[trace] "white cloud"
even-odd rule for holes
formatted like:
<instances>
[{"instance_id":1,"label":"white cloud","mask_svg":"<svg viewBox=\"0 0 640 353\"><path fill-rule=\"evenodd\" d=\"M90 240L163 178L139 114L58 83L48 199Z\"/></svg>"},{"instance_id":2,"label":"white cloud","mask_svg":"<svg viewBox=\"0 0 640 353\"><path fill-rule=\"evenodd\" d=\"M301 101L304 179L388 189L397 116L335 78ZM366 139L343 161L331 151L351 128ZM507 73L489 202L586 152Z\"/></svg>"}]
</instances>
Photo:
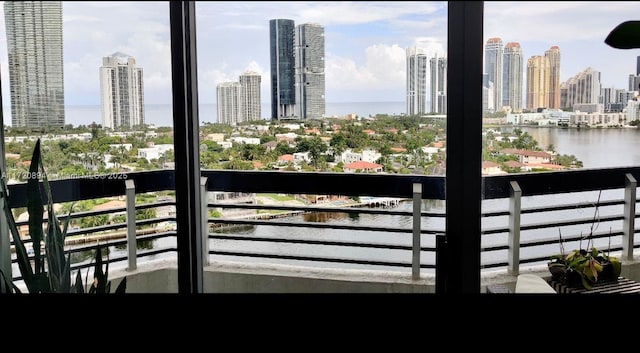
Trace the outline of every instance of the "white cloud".
<instances>
[{"instance_id":1,"label":"white cloud","mask_svg":"<svg viewBox=\"0 0 640 353\"><path fill-rule=\"evenodd\" d=\"M405 49L413 45L428 46L428 51L446 53L447 2L300 2L216 1L196 3L200 103L215 103L215 85L223 81L237 81L239 74L246 70L258 71L262 77L262 102L270 102L269 20L275 18L292 18L296 23L317 22L325 28L327 101L404 100ZM103 57L118 51L134 56L144 72L146 102L164 104L170 101L171 89L169 20L169 2L63 2L65 79L65 98L68 104L99 104L99 70ZM604 85L625 89L628 75L635 72L637 51L612 49L603 43L605 36L615 25L640 13L640 2L485 2L484 37L500 36L504 42L516 41L521 43L526 60L530 55L541 55L552 45L560 45L562 58L561 80L565 80L590 66L601 71ZM4 21L0 21L0 58L4 107L9 107L9 85Z\"/></svg>"},{"instance_id":2,"label":"white cloud","mask_svg":"<svg viewBox=\"0 0 640 353\"><path fill-rule=\"evenodd\" d=\"M329 54L326 59L325 73L327 100L346 101L344 96L332 94L332 91L347 93L359 97L358 100L383 101L394 100L384 96L391 90L402 92L400 98L404 92L406 65L405 49L397 45L390 45L377 44L367 47L364 52L365 60L364 65L359 65L352 59Z\"/></svg>"}]
</instances>

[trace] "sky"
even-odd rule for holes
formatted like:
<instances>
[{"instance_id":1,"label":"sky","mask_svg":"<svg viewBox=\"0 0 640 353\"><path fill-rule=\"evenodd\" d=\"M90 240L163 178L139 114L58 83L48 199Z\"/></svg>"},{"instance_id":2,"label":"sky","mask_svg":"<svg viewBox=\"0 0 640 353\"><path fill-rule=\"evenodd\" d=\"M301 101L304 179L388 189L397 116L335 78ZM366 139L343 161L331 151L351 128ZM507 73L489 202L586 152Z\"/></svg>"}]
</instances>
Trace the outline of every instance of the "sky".
<instances>
[{"instance_id":1,"label":"sky","mask_svg":"<svg viewBox=\"0 0 640 353\"><path fill-rule=\"evenodd\" d=\"M417 45L426 48L429 53L446 54L447 18L447 3L422 1L408 2L303 2L202 1L196 3L196 11L199 102L203 104L215 104L217 83L239 80L238 76L247 69L262 74L261 101L269 104L269 20L277 18L293 19L296 25L311 22L321 24L325 30L325 73L327 102L405 102L406 47ZM144 71L145 103L150 104L167 104L171 102L169 2L69 2L63 1L64 76L66 105L100 105L99 70L103 57L119 51L133 56ZM600 71L603 87L628 89L628 74L636 74L636 62L640 49L616 50L603 43L607 35L620 22L640 19L640 2L502 2L486 1L484 13L484 38L500 37L504 43L519 42L523 50L524 62L533 55L541 55L552 46L559 45L561 53L561 83L590 67ZM0 20L0 69L3 107L10 106L7 61L7 45L4 20Z\"/></svg>"}]
</instances>

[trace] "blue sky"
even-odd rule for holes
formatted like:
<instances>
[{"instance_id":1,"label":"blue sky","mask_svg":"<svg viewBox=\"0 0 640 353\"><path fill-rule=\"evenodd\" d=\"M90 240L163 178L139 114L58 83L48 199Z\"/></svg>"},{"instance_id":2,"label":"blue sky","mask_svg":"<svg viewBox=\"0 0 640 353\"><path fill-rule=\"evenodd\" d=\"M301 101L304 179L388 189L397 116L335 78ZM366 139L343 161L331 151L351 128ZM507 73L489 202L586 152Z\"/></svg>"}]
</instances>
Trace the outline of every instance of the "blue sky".
<instances>
[{"instance_id":1,"label":"blue sky","mask_svg":"<svg viewBox=\"0 0 640 353\"><path fill-rule=\"evenodd\" d=\"M291 19L298 23L317 22L325 27L326 63L326 98L328 102L405 101L405 48L419 43L431 52L446 53L447 2L233 2L203 1L196 4L200 103L215 103L215 88L217 83L236 80L244 70L258 71L262 76L262 103L269 103L269 20L275 18ZM132 55L144 70L145 96L147 104L165 104L171 101L169 18L169 2L63 2L65 99L67 105L100 105L99 72L103 57L118 51ZM561 49L561 82L589 67L601 71L603 87L627 88L628 74L635 74L636 60L640 50L621 50L608 47L603 41L607 34L620 22L640 19L640 2L485 2L484 38L499 37L505 42L520 42L525 60L534 55L541 55L554 44ZM0 21L0 73L2 77L2 95L5 108L10 105L4 21Z\"/></svg>"}]
</instances>

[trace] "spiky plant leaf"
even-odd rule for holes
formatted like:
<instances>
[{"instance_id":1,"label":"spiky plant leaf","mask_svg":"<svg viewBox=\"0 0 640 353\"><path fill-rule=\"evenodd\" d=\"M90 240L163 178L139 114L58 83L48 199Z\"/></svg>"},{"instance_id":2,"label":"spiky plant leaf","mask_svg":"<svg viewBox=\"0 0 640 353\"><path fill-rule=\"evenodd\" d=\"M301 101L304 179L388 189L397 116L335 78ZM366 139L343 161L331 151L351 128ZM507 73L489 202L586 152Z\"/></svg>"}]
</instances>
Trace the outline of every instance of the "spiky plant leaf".
<instances>
[{"instance_id":1,"label":"spiky plant leaf","mask_svg":"<svg viewBox=\"0 0 640 353\"><path fill-rule=\"evenodd\" d=\"M2 172L0 179L0 186L2 189L2 195L4 195L3 209L6 217L12 238L14 242L18 265L28 291L31 293L36 293L37 289L34 283L34 274L28 254L17 227L15 219L9 205L10 196L8 193L8 189L4 175L6 174Z\"/></svg>"},{"instance_id":2,"label":"spiky plant leaf","mask_svg":"<svg viewBox=\"0 0 640 353\"><path fill-rule=\"evenodd\" d=\"M84 294L84 286L82 282L81 272L82 271L78 270L74 287L74 293L83 294Z\"/></svg>"},{"instance_id":3,"label":"spiky plant leaf","mask_svg":"<svg viewBox=\"0 0 640 353\"><path fill-rule=\"evenodd\" d=\"M43 258L40 249L41 243L44 239L43 230L43 218L44 206L40 192L39 177L39 167L41 159L40 142L38 138L33 151L31 161L29 168L29 173L27 176L27 208L29 216L29 233L32 240L32 245L34 252L34 261L35 273L41 273L44 269Z\"/></svg>"},{"instance_id":4,"label":"spiky plant leaf","mask_svg":"<svg viewBox=\"0 0 640 353\"><path fill-rule=\"evenodd\" d=\"M102 256L101 247L96 248L95 265L94 274L96 289L96 293L100 294L104 294L106 291L106 282L107 280L102 268L103 261L102 260Z\"/></svg>"},{"instance_id":5,"label":"spiky plant leaf","mask_svg":"<svg viewBox=\"0 0 640 353\"><path fill-rule=\"evenodd\" d=\"M47 175L41 160L40 161L40 171L42 179L42 184L46 195L48 215L47 234L45 241L45 245L47 248L47 255L48 269L52 288L56 292L68 293L70 289L70 281L65 281L64 278L70 278L70 269L67 265L67 261L65 257L64 246L65 237L59 221L55 213L53 200Z\"/></svg>"},{"instance_id":6,"label":"spiky plant leaf","mask_svg":"<svg viewBox=\"0 0 640 353\"><path fill-rule=\"evenodd\" d=\"M8 280L5 275L3 271L0 269L0 276L2 280L2 285L0 285L0 294L10 294L14 293L17 294L21 294L21 292L17 286L11 281Z\"/></svg>"}]
</instances>

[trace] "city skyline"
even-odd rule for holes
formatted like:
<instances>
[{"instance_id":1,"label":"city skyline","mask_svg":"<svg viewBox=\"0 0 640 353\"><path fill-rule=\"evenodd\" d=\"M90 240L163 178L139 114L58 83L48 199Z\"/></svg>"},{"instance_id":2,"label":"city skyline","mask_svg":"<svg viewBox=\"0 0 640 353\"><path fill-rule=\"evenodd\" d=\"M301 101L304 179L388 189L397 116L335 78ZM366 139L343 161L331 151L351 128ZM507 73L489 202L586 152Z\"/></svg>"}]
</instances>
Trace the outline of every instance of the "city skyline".
<instances>
[{"instance_id":1,"label":"city skyline","mask_svg":"<svg viewBox=\"0 0 640 353\"><path fill-rule=\"evenodd\" d=\"M241 73L249 69L269 78L268 20L274 18L292 18L296 23L321 22L325 29L326 53L326 102L361 102L372 101L403 102L406 97L406 48L416 44L425 44L433 51L446 49L446 2L284 2L272 3L250 2L198 2L195 7L198 18L198 50L199 102L205 104L215 103L215 90L217 83L233 80ZM100 105L99 78L94 63L100 61L105 52L123 51L134 56L145 69L145 96L147 104L160 104L170 101L171 82L168 2L63 2L64 40L65 104L70 105ZM491 37L501 37L503 42L519 42L525 59L543 52L553 45L559 46L562 52L561 83L589 67L602 71L602 87L628 88L628 75L635 73L638 51L613 49L604 44L604 39L611 29L640 9L640 4L631 2L485 2L484 42ZM5 42L0 44L0 68L3 79L8 77ZM268 103L270 98L268 80L262 80L262 103ZM2 88L5 110L9 105L8 80L4 79ZM0 31L5 32L4 22Z\"/></svg>"}]
</instances>

